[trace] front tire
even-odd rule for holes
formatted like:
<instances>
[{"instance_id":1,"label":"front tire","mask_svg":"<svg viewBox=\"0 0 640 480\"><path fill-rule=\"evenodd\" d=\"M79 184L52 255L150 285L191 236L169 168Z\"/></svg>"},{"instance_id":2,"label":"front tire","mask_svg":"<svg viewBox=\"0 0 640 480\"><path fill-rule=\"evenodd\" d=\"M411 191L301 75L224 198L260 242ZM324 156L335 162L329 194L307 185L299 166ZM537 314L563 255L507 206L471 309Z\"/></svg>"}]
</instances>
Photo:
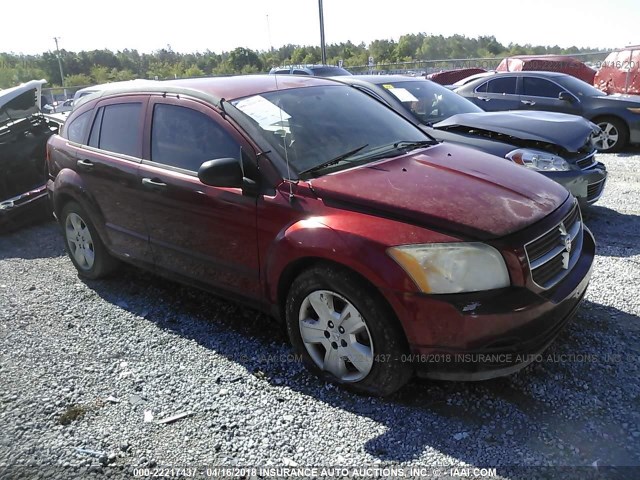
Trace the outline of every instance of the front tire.
<instances>
[{"instance_id":1,"label":"front tire","mask_svg":"<svg viewBox=\"0 0 640 480\"><path fill-rule=\"evenodd\" d=\"M66 204L61 211L60 222L62 227L66 250L72 262L80 275L90 279L97 279L105 276L110 273L117 267L118 263L108 252L86 211L76 202L71 201Z\"/></svg>"},{"instance_id":2,"label":"front tire","mask_svg":"<svg viewBox=\"0 0 640 480\"><path fill-rule=\"evenodd\" d=\"M411 378L412 370L403 358L407 350L406 339L392 311L376 290L356 274L344 268L329 266L316 266L304 272L295 279L289 291L286 306L287 329L292 344L310 370L320 377L358 393L379 396L387 396L398 390Z\"/></svg>"}]
</instances>

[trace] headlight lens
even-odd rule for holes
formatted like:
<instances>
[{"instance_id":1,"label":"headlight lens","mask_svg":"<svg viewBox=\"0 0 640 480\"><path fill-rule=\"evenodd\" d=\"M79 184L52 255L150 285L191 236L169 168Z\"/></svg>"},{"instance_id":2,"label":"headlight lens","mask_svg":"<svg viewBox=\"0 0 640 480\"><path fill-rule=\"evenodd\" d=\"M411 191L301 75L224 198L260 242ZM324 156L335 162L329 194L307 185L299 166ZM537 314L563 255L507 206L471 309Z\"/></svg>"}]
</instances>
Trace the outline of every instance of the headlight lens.
<instances>
[{"instance_id":1,"label":"headlight lens","mask_svg":"<svg viewBox=\"0 0 640 480\"><path fill-rule=\"evenodd\" d=\"M387 252L407 273L424 293L440 294L481 291L506 287L510 285L510 277L502 256L494 247L481 243L448 243L444 244L428 244L400 246L389 248Z\"/></svg>"},{"instance_id":2,"label":"headlight lens","mask_svg":"<svg viewBox=\"0 0 640 480\"><path fill-rule=\"evenodd\" d=\"M569 164L562 158L547 152L529 149L517 149L508 153L505 157L516 163L527 167L537 171L565 171L570 169Z\"/></svg>"}]
</instances>

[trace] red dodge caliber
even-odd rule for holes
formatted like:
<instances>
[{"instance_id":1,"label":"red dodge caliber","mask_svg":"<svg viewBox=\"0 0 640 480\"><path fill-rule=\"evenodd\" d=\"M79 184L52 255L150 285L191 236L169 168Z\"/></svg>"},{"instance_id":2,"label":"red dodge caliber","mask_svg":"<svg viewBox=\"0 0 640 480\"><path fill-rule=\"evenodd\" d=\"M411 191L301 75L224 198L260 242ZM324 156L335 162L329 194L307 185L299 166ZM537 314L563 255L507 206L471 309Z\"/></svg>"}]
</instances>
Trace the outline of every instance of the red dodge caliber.
<instances>
[{"instance_id":1,"label":"red dodge caliber","mask_svg":"<svg viewBox=\"0 0 640 480\"><path fill-rule=\"evenodd\" d=\"M291 341L312 372L361 393L387 395L402 387L414 373L438 379L477 380L508 374L528 364L551 343L576 310L588 285L595 249L593 237L584 225L575 199L561 186L539 174L475 150L438 143L384 105L349 86L318 78L273 75L198 79L140 83L91 95L79 101L60 135L53 136L48 143L49 194L63 231L69 257L81 275L94 279L110 273L119 261L130 262L171 278L247 302L285 321Z\"/></svg>"}]
</instances>

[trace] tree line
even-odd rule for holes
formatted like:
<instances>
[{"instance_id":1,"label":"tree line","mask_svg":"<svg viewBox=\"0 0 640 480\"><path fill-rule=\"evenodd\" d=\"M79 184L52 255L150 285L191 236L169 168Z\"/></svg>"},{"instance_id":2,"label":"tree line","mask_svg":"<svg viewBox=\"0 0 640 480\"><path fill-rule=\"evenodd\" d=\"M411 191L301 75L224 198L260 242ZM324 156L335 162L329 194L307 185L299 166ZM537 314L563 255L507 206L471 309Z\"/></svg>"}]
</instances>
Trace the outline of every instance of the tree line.
<instances>
[{"instance_id":1,"label":"tree line","mask_svg":"<svg viewBox=\"0 0 640 480\"><path fill-rule=\"evenodd\" d=\"M241 46L229 52L217 53L211 50L193 53L177 53L170 46L150 53L141 53L136 50L125 49L121 51L99 50L73 52L62 49L60 53L65 79L64 86L80 86L140 78L162 79L211 75L244 74L267 72L271 67L287 64L304 64L321 63L320 46L303 46L289 44L259 52ZM471 38L461 35L444 36L420 33L403 35L397 40L375 40L368 45L361 43L357 45L349 41L326 46L327 63L336 65L340 59L346 68L356 68L367 65L370 56L378 64L448 59L489 58L523 54L570 54L594 52L591 48L522 45L511 43L505 46L493 36L482 36ZM46 78L51 86L61 86L61 79L56 52L49 51L35 55L22 55L10 53L0 53L0 88L7 88L28 80Z\"/></svg>"}]
</instances>

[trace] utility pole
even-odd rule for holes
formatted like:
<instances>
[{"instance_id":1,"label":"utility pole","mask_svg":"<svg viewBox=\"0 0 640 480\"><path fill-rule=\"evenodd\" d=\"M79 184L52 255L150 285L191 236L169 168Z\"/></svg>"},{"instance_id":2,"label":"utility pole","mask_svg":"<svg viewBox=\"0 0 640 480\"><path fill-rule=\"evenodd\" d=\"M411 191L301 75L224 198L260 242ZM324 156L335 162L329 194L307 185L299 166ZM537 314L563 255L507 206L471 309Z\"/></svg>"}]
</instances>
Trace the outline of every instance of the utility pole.
<instances>
[{"instance_id":1,"label":"utility pole","mask_svg":"<svg viewBox=\"0 0 640 480\"><path fill-rule=\"evenodd\" d=\"M323 1L319 0L319 20L320 26L321 48L321 54L322 64L326 66L326 51L325 42L324 29L323 6Z\"/></svg>"},{"instance_id":2,"label":"utility pole","mask_svg":"<svg viewBox=\"0 0 640 480\"><path fill-rule=\"evenodd\" d=\"M56 46L57 56L59 67L61 79L61 84L64 90L64 95L66 100L67 94L66 89L64 89L65 86L64 81L64 77L63 70L60 53L58 42L58 41L60 37L54 37L54 39Z\"/></svg>"}]
</instances>

